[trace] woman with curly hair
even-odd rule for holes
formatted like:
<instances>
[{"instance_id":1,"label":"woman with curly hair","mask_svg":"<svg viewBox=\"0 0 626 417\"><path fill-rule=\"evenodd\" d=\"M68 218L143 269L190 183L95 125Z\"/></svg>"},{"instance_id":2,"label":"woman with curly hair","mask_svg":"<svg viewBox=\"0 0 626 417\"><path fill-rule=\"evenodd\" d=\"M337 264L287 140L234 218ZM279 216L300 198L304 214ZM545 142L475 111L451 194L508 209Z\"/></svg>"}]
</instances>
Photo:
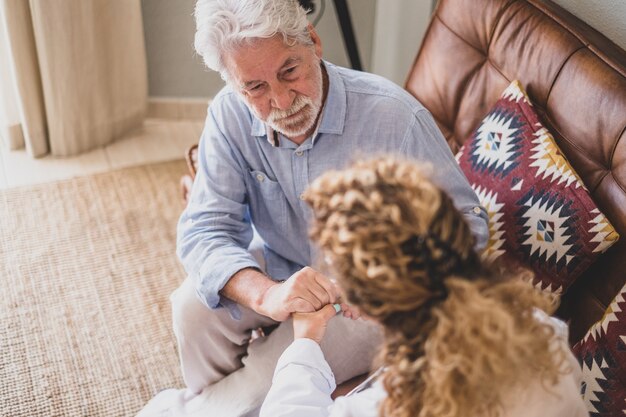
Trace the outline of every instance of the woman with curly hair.
<instances>
[{"instance_id":1,"label":"woman with curly hair","mask_svg":"<svg viewBox=\"0 0 626 417\"><path fill-rule=\"evenodd\" d=\"M481 263L469 228L449 197L427 178L415 164L390 158L358 163L346 170L329 172L317 179L306 193L306 199L313 209L312 238L320 247L348 303L384 328L385 342L378 359L381 367L376 376L352 393L333 402L331 394L335 388L334 377L319 347L327 323L342 307L329 305L314 313L293 315L295 341L282 355L277 365L272 386L261 411L261 416L464 417L476 416L575 417L588 415L580 393L580 369L567 344L567 329L564 323L548 316L555 308L554 301L532 287L523 272L504 276ZM355 314L347 305L343 305L346 316Z\"/></svg>"}]
</instances>

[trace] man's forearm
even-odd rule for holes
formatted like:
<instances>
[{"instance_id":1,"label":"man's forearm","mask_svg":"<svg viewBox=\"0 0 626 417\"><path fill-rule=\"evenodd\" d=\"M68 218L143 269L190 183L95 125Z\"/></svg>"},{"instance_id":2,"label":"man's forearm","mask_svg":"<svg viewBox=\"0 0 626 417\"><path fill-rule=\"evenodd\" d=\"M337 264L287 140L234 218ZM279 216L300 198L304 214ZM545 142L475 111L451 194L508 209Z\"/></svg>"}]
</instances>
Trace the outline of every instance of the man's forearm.
<instances>
[{"instance_id":1,"label":"man's forearm","mask_svg":"<svg viewBox=\"0 0 626 417\"><path fill-rule=\"evenodd\" d=\"M291 275L285 282L276 282L254 268L245 268L234 274L220 292L220 295L249 308L258 313L279 322L286 321L293 312L308 313L313 312L338 299L338 292L332 283L324 276L310 267L305 267Z\"/></svg>"},{"instance_id":2,"label":"man's forearm","mask_svg":"<svg viewBox=\"0 0 626 417\"><path fill-rule=\"evenodd\" d=\"M220 292L220 295L248 308L260 314L267 315L262 309L263 303L263 297L268 289L277 283L259 271L253 268L244 268L233 275Z\"/></svg>"}]
</instances>

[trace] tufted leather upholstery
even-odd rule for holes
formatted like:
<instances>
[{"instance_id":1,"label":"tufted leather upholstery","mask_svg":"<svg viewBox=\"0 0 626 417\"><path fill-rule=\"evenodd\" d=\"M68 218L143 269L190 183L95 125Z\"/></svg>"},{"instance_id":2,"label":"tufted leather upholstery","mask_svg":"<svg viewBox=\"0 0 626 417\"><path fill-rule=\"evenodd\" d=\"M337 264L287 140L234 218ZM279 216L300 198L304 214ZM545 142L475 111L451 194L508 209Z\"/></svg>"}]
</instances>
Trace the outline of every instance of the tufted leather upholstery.
<instances>
[{"instance_id":1,"label":"tufted leather upholstery","mask_svg":"<svg viewBox=\"0 0 626 417\"><path fill-rule=\"evenodd\" d=\"M550 129L561 148L590 191L593 198L621 235L620 241L605 253L574 285L564 296L559 314L571 321L571 340L578 340L590 325L601 317L607 306L626 280L626 53L599 33L549 0L439 0L422 46L407 79L406 88L432 112L454 153L478 125L486 113L511 81L517 78L525 86L545 125Z\"/></svg>"}]
</instances>

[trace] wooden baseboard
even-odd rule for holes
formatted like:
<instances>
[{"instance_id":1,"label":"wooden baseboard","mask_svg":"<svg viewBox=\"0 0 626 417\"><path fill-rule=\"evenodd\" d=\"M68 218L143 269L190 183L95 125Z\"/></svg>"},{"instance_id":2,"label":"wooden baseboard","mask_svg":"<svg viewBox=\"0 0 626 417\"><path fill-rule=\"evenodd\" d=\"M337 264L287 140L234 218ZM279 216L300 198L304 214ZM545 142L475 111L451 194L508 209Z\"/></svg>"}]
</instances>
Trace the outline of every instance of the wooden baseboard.
<instances>
[{"instance_id":1,"label":"wooden baseboard","mask_svg":"<svg viewBox=\"0 0 626 417\"><path fill-rule=\"evenodd\" d=\"M208 104L210 103L210 98L181 98L159 97L148 97L148 107L147 118L171 119L186 120L198 120L203 121L206 117Z\"/></svg>"}]
</instances>

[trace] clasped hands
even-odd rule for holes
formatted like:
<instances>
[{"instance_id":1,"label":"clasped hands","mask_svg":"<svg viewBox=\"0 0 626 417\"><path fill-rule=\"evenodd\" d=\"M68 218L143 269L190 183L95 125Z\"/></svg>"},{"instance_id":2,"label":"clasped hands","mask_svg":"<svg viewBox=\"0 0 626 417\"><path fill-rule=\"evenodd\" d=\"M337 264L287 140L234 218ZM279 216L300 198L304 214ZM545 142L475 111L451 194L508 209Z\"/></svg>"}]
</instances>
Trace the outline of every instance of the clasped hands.
<instances>
[{"instance_id":1,"label":"clasped hands","mask_svg":"<svg viewBox=\"0 0 626 417\"><path fill-rule=\"evenodd\" d=\"M340 304L344 317L357 320L360 316L360 312L355 308L341 301L340 291L335 283L319 272L310 267L306 267L293 274L287 281L270 286L264 293L261 307L263 314L277 321L284 321L291 316L293 320L294 330L294 338L309 338L319 343L323 337L328 321L337 314L333 304Z\"/></svg>"}]
</instances>

